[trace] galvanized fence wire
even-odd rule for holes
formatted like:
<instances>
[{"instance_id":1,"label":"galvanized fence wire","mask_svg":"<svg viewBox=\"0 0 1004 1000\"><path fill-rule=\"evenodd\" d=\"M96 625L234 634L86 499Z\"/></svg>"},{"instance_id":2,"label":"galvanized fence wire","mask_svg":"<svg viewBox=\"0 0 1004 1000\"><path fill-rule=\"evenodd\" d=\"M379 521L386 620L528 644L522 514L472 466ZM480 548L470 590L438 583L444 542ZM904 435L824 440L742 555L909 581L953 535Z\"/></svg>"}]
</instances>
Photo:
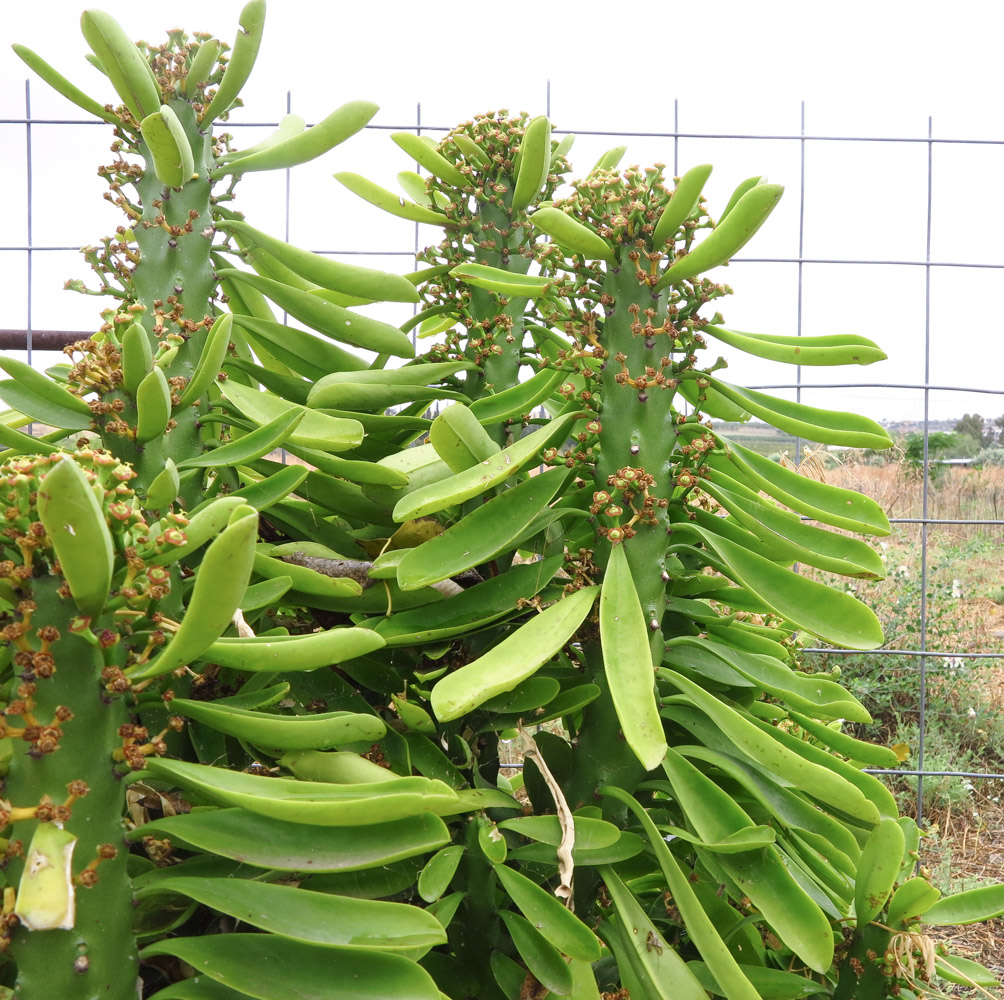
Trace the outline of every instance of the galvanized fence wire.
<instances>
[{"instance_id":1,"label":"galvanized fence wire","mask_svg":"<svg viewBox=\"0 0 1004 1000\"><path fill-rule=\"evenodd\" d=\"M936 662L992 661L1004 658L1004 652L971 652L932 648L929 643L930 528L940 525L1001 527L1004 520L931 518L930 429L932 392L973 393L1004 397L1004 388L975 385L964 386L932 382L932 273L945 267L987 271L1004 270L1004 263L932 259L933 151L936 146L1004 147L1004 139L936 137L929 117L926 136L886 136L806 133L806 104L801 102L798 132L701 132L680 130L680 102L674 99L672 131L615 131L588 129L555 129L555 135L604 136L612 140L663 139L673 144L673 175L679 175L681 139L798 143L799 152L798 229L797 256L736 256L736 263L793 264L797 266L796 332L802 336L804 275L805 265L849 266L853 265L918 267L924 270L923 380L919 382L857 382L821 383L803 380L802 366L796 368L795 381L750 386L761 390L794 390L797 402L809 389L909 390L923 393L923 464L921 517L890 518L892 524L919 525L921 567L918 648L862 651L816 646L805 651L836 656L875 656L894 662L896 671L917 671L918 744L916 769L866 769L873 773L896 778L916 778L916 819L923 824L923 785L925 778L943 777L996 780L1004 778L1003 773L925 768L925 737L930 714L928 701L930 676L937 671ZM917 209L925 212L925 252L923 258L841 257L805 256L805 235L807 178L806 150L810 144L926 144L926 203ZM0 129L24 128L26 167L26 243L0 245L0 252L23 252L27 256L26 329L0 331L0 347L27 349L29 361L35 348L33 333L33 258L38 253L78 250L74 247L33 243L34 185L31 129L38 125L91 125L105 127L104 122L65 118L34 118L31 111L31 81L25 80L24 117L0 119ZM420 229L416 222L412 247L365 250L349 247L314 248L317 252L350 256L414 257L420 249ZM419 102L413 123L367 125L367 130L445 134L452 126L424 124ZM291 171L285 171L284 228L287 241L290 233ZM46 345L64 335L64 343L88 335L81 331L46 331ZM278 126L274 121L228 123L227 129L238 135L245 128ZM545 101L547 114L551 114L551 84L548 80ZM801 441L796 441L796 462L801 458ZM292 108L292 95L287 91L286 112ZM917 666L899 661L916 658Z\"/></svg>"}]
</instances>

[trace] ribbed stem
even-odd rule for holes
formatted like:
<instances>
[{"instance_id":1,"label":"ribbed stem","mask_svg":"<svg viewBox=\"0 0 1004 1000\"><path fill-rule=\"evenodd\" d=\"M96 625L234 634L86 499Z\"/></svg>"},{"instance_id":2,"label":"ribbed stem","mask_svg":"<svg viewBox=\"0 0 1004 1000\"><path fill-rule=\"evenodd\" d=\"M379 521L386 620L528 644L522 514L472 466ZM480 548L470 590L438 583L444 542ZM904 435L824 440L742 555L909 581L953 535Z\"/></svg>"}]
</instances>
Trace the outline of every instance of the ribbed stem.
<instances>
[{"instance_id":1,"label":"ribbed stem","mask_svg":"<svg viewBox=\"0 0 1004 1000\"><path fill-rule=\"evenodd\" d=\"M69 631L69 622L78 612L70 599L57 596L58 577L44 577L33 581L33 597L38 605L33 621L58 627L61 637L51 647L57 670L52 678L38 680L33 713L42 725L51 721L58 705L70 707L74 717L64 724L58 751L35 758L16 747L3 794L16 807L33 807L47 797L56 805L66 801L68 782L85 779L90 793L72 804L72 813L64 828L78 838L73 852L73 873L77 874L96 857L98 845L113 844L118 851L116 858L100 862L97 885L76 888L76 921L72 930L29 930L21 926L14 933L11 949L18 966L16 994L27 999L64 997L79 1000L133 1000L137 997L138 959L132 931L132 893L126 870L127 849L123 841L124 785L113 769L112 752L122 742L117 729L129 720L122 700L104 697L100 677L104 662L100 652ZM11 835L24 842L26 853L37 821L17 822ZM24 866L24 857L11 862L7 871L8 884L17 884Z\"/></svg>"},{"instance_id":2,"label":"ribbed stem","mask_svg":"<svg viewBox=\"0 0 1004 1000\"><path fill-rule=\"evenodd\" d=\"M625 467L643 471L656 479L648 494L657 498L670 496L669 472L676 441L671 414L672 391L652 385L642 390L623 380L622 372L634 379L645 375L646 368L660 370L660 359L670 353L666 335L649 337L631 332L633 323L646 321L644 309L660 310L660 298L638 279L634 262L626 261L623 267L609 269L602 291L612 297L600 341L607 353L602 378L599 448L593 488L613 492L609 480ZM632 791L645 772L624 740L607 686L602 652L598 639L585 644L587 680L600 686L602 694L586 708L579 733L574 773L568 790L573 807L591 803L595 787L609 783ZM653 664L661 661L664 639L661 627L666 596L663 561L667 543L667 512L653 504L650 515L654 523L635 522L634 536L622 542L647 620L658 624L652 631ZM608 527L629 522L633 509L617 498L625 513L617 519L598 514L600 523ZM609 555L610 545L604 542L599 544L593 560L602 567ZM631 311L632 304L638 306L638 316ZM642 501L638 496L633 503L640 508ZM658 327L658 315L652 321Z\"/></svg>"}]
</instances>

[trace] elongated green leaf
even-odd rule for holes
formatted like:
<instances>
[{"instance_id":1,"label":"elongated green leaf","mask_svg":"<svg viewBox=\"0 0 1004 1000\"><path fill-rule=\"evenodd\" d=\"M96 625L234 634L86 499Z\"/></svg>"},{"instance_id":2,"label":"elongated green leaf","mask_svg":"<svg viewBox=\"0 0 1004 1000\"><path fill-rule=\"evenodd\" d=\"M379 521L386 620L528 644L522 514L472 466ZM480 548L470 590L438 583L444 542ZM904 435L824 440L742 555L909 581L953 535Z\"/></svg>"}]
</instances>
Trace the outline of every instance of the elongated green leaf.
<instances>
[{"instance_id":1,"label":"elongated green leaf","mask_svg":"<svg viewBox=\"0 0 1004 1000\"><path fill-rule=\"evenodd\" d=\"M549 424L523 437L491 458L449 478L416 491L403 499L394 509L393 516L397 523L430 514L480 495L503 482L536 457L541 449L551 441L566 433L578 414L568 413L554 420Z\"/></svg>"},{"instance_id":2,"label":"elongated green leaf","mask_svg":"<svg viewBox=\"0 0 1004 1000\"><path fill-rule=\"evenodd\" d=\"M309 470L299 465L288 465L273 474L232 492L227 496L235 496L262 512L285 498L299 487L307 477Z\"/></svg>"},{"instance_id":3,"label":"elongated green leaf","mask_svg":"<svg viewBox=\"0 0 1004 1000\"><path fill-rule=\"evenodd\" d=\"M460 473L475 466L480 462L489 460L500 451L500 447L483 428L476 418L465 405L450 406L437 416L430 429L429 442L440 457L455 473Z\"/></svg>"},{"instance_id":4,"label":"elongated green leaf","mask_svg":"<svg viewBox=\"0 0 1004 1000\"><path fill-rule=\"evenodd\" d=\"M551 396L560 384L566 380L566 372L544 369L525 381L493 395L487 396L471 401L469 408L483 425L491 425L529 413Z\"/></svg>"},{"instance_id":5,"label":"elongated green leaf","mask_svg":"<svg viewBox=\"0 0 1004 1000\"><path fill-rule=\"evenodd\" d=\"M442 533L408 551L397 568L397 580L403 590L409 590L441 581L490 560L510 546L523 530L551 501L568 478L568 469L556 468L527 480L491 499Z\"/></svg>"},{"instance_id":6,"label":"elongated green leaf","mask_svg":"<svg viewBox=\"0 0 1004 1000\"><path fill-rule=\"evenodd\" d=\"M938 975L949 982L971 987L975 984L987 988L998 988L1000 984L1000 976L975 961L955 955L936 957L936 967Z\"/></svg>"},{"instance_id":7,"label":"elongated green leaf","mask_svg":"<svg viewBox=\"0 0 1004 1000\"><path fill-rule=\"evenodd\" d=\"M887 355L869 339L851 334L809 337L791 337L745 333L707 324L701 332L750 354L770 360L799 365L838 365L853 364L866 365L886 359Z\"/></svg>"},{"instance_id":8,"label":"elongated green leaf","mask_svg":"<svg viewBox=\"0 0 1004 1000\"><path fill-rule=\"evenodd\" d=\"M694 891L686 875L673 855L644 807L630 794L615 786L605 785L599 789L600 794L608 796L626 805L640 822L653 850L688 933L699 952L721 986L724 996L730 1000L762 1000L730 952Z\"/></svg>"},{"instance_id":9,"label":"elongated green leaf","mask_svg":"<svg viewBox=\"0 0 1004 1000\"><path fill-rule=\"evenodd\" d=\"M296 373L308 379L318 380L332 372L347 372L364 370L366 366L365 360L314 334L270 320L236 313L234 321L257 351L257 342L261 341L270 353Z\"/></svg>"},{"instance_id":10,"label":"elongated green leaf","mask_svg":"<svg viewBox=\"0 0 1004 1000\"><path fill-rule=\"evenodd\" d=\"M941 897L941 892L925 878L918 876L901 883L895 890L890 898L886 918L888 925L896 929L907 929L921 918Z\"/></svg>"},{"instance_id":11,"label":"elongated green leaf","mask_svg":"<svg viewBox=\"0 0 1004 1000\"><path fill-rule=\"evenodd\" d=\"M820 985L816 980L780 970L752 965L744 965L743 970L763 1000L796 1000L818 994ZM705 990L715 994L722 994L721 989L705 963L690 960L687 965Z\"/></svg>"},{"instance_id":12,"label":"elongated green leaf","mask_svg":"<svg viewBox=\"0 0 1004 1000\"><path fill-rule=\"evenodd\" d=\"M270 393L258 391L229 380L226 387L227 398L246 416L260 425L267 425L279 416L294 413L302 414L302 418L295 431L288 437L291 443L326 451L342 451L354 448L363 442L363 426L356 420L335 418L299 405L289 403Z\"/></svg>"},{"instance_id":13,"label":"elongated green leaf","mask_svg":"<svg viewBox=\"0 0 1004 1000\"><path fill-rule=\"evenodd\" d=\"M631 961L645 996L651 1000L706 1000L706 994L675 948L671 947L612 868L604 868L601 875L626 932L623 937L632 949Z\"/></svg>"},{"instance_id":14,"label":"elongated green leaf","mask_svg":"<svg viewBox=\"0 0 1004 1000\"><path fill-rule=\"evenodd\" d=\"M778 464L737 443L727 442L729 453L727 460L712 452L707 458L713 469L723 469L727 472L739 469L741 473L749 477L756 489L762 490L799 513L831 525L852 531L884 536L889 534L890 526L886 514L874 500L860 493L817 481Z\"/></svg>"},{"instance_id":15,"label":"elongated green leaf","mask_svg":"<svg viewBox=\"0 0 1004 1000\"><path fill-rule=\"evenodd\" d=\"M575 633L591 609L597 595L598 587L582 589L554 604L522 625L485 654L444 677L433 689L430 700L433 710L440 721L448 721L459 717L493 697L511 689L534 673L554 656Z\"/></svg>"},{"instance_id":16,"label":"elongated green leaf","mask_svg":"<svg viewBox=\"0 0 1004 1000\"><path fill-rule=\"evenodd\" d=\"M148 761L148 768L154 776L176 782L222 804L241 806L252 812L277 819L314 825L353 826L366 825L384 820L395 820L428 812L449 811L458 801L458 794L444 783L424 778L410 777L370 784L337 784L298 781L284 778L268 778L180 761L156 759Z\"/></svg>"},{"instance_id":17,"label":"elongated green leaf","mask_svg":"<svg viewBox=\"0 0 1004 1000\"><path fill-rule=\"evenodd\" d=\"M863 928L880 913L889 897L898 876L903 859L905 842L903 831L894 819L885 819L872 830L864 846L859 863L854 898L858 927Z\"/></svg>"},{"instance_id":18,"label":"elongated green leaf","mask_svg":"<svg viewBox=\"0 0 1004 1000\"><path fill-rule=\"evenodd\" d=\"M686 694L691 703L708 716L739 750L774 773L821 800L868 823L875 823L880 819L876 808L858 789L836 773L789 749L771 734L762 731L752 722L683 676L672 671L665 671L665 675L678 688Z\"/></svg>"},{"instance_id":19,"label":"elongated green leaf","mask_svg":"<svg viewBox=\"0 0 1004 1000\"><path fill-rule=\"evenodd\" d=\"M207 649L203 658L210 662L235 669L255 672L312 670L362 656L385 645L384 639L370 629L337 627L325 631L296 636L278 637L262 636L219 640Z\"/></svg>"},{"instance_id":20,"label":"elongated green leaf","mask_svg":"<svg viewBox=\"0 0 1004 1000\"><path fill-rule=\"evenodd\" d=\"M527 967L544 987L557 996L569 996L572 988L571 974L565 959L542 932L540 926L535 927L531 921L510 910L503 910L498 913L507 929L517 951Z\"/></svg>"},{"instance_id":21,"label":"elongated green leaf","mask_svg":"<svg viewBox=\"0 0 1004 1000\"><path fill-rule=\"evenodd\" d=\"M469 632L515 611L519 601L535 595L546 586L560 566L562 557L558 554L540 562L519 565L502 574L435 605L362 622L362 627L371 627L392 646L418 644Z\"/></svg>"},{"instance_id":22,"label":"elongated green leaf","mask_svg":"<svg viewBox=\"0 0 1004 1000\"><path fill-rule=\"evenodd\" d=\"M871 721L870 715L850 693L828 678L808 677L796 673L774 657L730 648L714 641L693 637L683 637L669 641L670 650L682 647L686 650L684 657L694 648L703 650L719 658L755 684L787 704L789 700L794 707L820 715L866 723Z\"/></svg>"},{"instance_id":23,"label":"elongated green leaf","mask_svg":"<svg viewBox=\"0 0 1004 1000\"><path fill-rule=\"evenodd\" d=\"M773 504L750 500L739 493L733 492L716 482L706 480L701 486L747 529L776 548L778 555L787 552L788 558L815 566L826 571L854 578L884 579L885 571L881 558L872 547L860 539L839 535L792 518Z\"/></svg>"},{"instance_id":24,"label":"elongated green leaf","mask_svg":"<svg viewBox=\"0 0 1004 1000\"><path fill-rule=\"evenodd\" d=\"M828 919L820 909L798 886L773 846L738 854L720 854L718 862L743 893L749 897L778 935L810 968L822 973L828 971L833 959L833 939ZM724 841L754 827L752 820L730 796L672 749L667 749L663 766L684 814L703 840L713 843Z\"/></svg>"},{"instance_id":25,"label":"elongated green leaf","mask_svg":"<svg viewBox=\"0 0 1004 1000\"><path fill-rule=\"evenodd\" d=\"M873 649L881 645L884 639L880 623L872 611L853 596L791 571L719 534L715 534L696 524L681 524L677 528L696 534L724 563L730 576L741 586L755 594L782 617L830 642L853 649Z\"/></svg>"},{"instance_id":26,"label":"elongated green leaf","mask_svg":"<svg viewBox=\"0 0 1004 1000\"><path fill-rule=\"evenodd\" d=\"M721 748L705 746L678 746L678 751L684 756L705 761L732 777L782 825L806 835L816 846L821 844L847 858L856 860L861 854L857 842L847 828L769 776L753 767L749 762L726 752ZM833 862L842 871L855 871L851 861ZM719 733L722 747L729 746L728 739ZM675 709L670 717L680 721L679 713Z\"/></svg>"},{"instance_id":27,"label":"elongated green leaf","mask_svg":"<svg viewBox=\"0 0 1004 1000\"><path fill-rule=\"evenodd\" d=\"M0 367L11 376L26 395L45 401L55 408L72 411L85 418L84 426L87 426L92 416L89 405L79 396L71 392L44 374L35 370L32 366L13 357L0 355ZM14 408L26 412L21 406L11 403ZM54 426L71 426L56 423ZM5 382L0 384L5 386L9 384Z\"/></svg>"},{"instance_id":28,"label":"elongated green leaf","mask_svg":"<svg viewBox=\"0 0 1004 1000\"><path fill-rule=\"evenodd\" d=\"M529 921L535 925L552 945L566 955L588 961L597 961L600 953L598 940L591 930L554 896L535 882L513 869L496 863L494 869L501 885Z\"/></svg>"},{"instance_id":29,"label":"elongated green leaf","mask_svg":"<svg viewBox=\"0 0 1004 1000\"><path fill-rule=\"evenodd\" d=\"M899 766L900 759L896 752L888 747L859 740L849 735L795 711L789 711L789 715L792 720L826 746L835 751L862 763L881 768L895 768Z\"/></svg>"},{"instance_id":30,"label":"elongated green leaf","mask_svg":"<svg viewBox=\"0 0 1004 1000\"><path fill-rule=\"evenodd\" d=\"M681 176L670 201L663 210L656 224L652 237L653 246L661 250L667 240L675 236L679 228L694 212L704 186L713 169L711 164L703 164L691 168Z\"/></svg>"},{"instance_id":31,"label":"elongated green leaf","mask_svg":"<svg viewBox=\"0 0 1004 1000\"><path fill-rule=\"evenodd\" d=\"M558 817L550 815L522 816L500 822L499 828L511 830L531 839L556 847L562 843L563 833ZM600 819L576 815L573 819L576 847L583 850L598 849L611 846L619 840L622 832L611 823Z\"/></svg>"},{"instance_id":32,"label":"elongated green leaf","mask_svg":"<svg viewBox=\"0 0 1004 1000\"><path fill-rule=\"evenodd\" d=\"M528 275L508 270L475 263L467 263L454 268L450 273L455 277L472 286L492 291L499 295L514 298L524 297L535 298L544 296L555 284L555 279L537 275Z\"/></svg>"},{"instance_id":33,"label":"elongated green leaf","mask_svg":"<svg viewBox=\"0 0 1004 1000\"><path fill-rule=\"evenodd\" d=\"M425 901L430 903L440 898L447 889L455 874L465 850L462 845L453 845L440 850L428 861L419 876L417 887L419 894Z\"/></svg>"},{"instance_id":34,"label":"elongated green leaf","mask_svg":"<svg viewBox=\"0 0 1004 1000\"><path fill-rule=\"evenodd\" d=\"M270 557L267 553L268 546L264 546L266 551L260 550L254 554L254 569L257 574L269 579L284 576L291 578L293 588L302 593L315 595L319 597L358 597L362 592L361 584L348 576L338 577L328 576L308 567Z\"/></svg>"},{"instance_id":35,"label":"elongated green leaf","mask_svg":"<svg viewBox=\"0 0 1004 1000\"><path fill-rule=\"evenodd\" d=\"M172 711L200 722L212 728L253 744L285 750L322 749L364 741L375 742L382 738L387 728L379 717L362 713L333 712L318 715L286 716L241 709L214 702L175 699L176 703L172 702Z\"/></svg>"},{"instance_id":36,"label":"elongated green leaf","mask_svg":"<svg viewBox=\"0 0 1004 1000\"><path fill-rule=\"evenodd\" d=\"M645 768L650 770L658 766L666 752L666 740L656 700L650 633L631 573L624 545L613 546L603 580L600 601L600 634L604 657L604 669L616 713L626 741Z\"/></svg>"},{"instance_id":37,"label":"elongated green leaf","mask_svg":"<svg viewBox=\"0 0 1004 1000\"><path fill-rule=\"evenodd\" d=\"M82 414L77 408L62 405L55 391L67 396L71 395L54 382L50 382L53 393L44 397L31 387L13 379L0 380L0 398L9 406L34 419L51 426L68 430L84 430L90 428L91 418L90 414Z\"/></svg>"},{"instance_id":38,"label":"elongated green leaf","mask_svg":"<svg viewBox=\"0 0 1004 1000\"><path fill-rule=\"evenodd\" d=\"M13 50L24 62L58 93L85 111L112 125L119 126L120 119L112 112L106 111L104 107L65 78L53 67L33 51L20 44L12 44Z\"/></svg>"},{"instance_id":39,"label":"elongated green leaf","mask_svg":"<svg viewBox=\"0 0 1004 1000\"><path fill-rule=\"evenodd\" d=\"M168 939L149 946L141 952L141 960L164 954L178 957L210 978L258 1000L288 1000L293 996L300 1000L347 1000L440 1000L440 993L432 979L420 966L402 956L355 948L326 948L278 936L255 934L227 934Z\"/></svg>"},{"instance_id":40,"label":"elongated green leaf","mask_svg":"<svg viewBox=\"0 0 1004 1000\"><path fill-rule=\"evenodd\" d=\"M341 382L327 386L322 393L312 393L310 405L319 407L348 410L382 411L388 407L406 403L437 400L466 401L467 397L456 391L434 386L398 385L379 385L360 381L356 382Z\"/></svg>"},{"instance_id":41,"label":"elongated green leaf","mask_svg":"<svg viewBox=\"0 0 1004 1000\"><path fill-rule=\"evenodd\" d=\"M763 224L776 206L783 193L783 186L771 184L759 184L746 192L735 204L727 216L722 218L713 231L684 257L678 260L667 269L655 287L658 291L671 283L693 277L726 263L747 243Z\"/></svg>"},{"instance_id":42,"label":"elongated green leaf","mask_svg":"<svg viewBox=\"0 0 1004 1000\"><path fill-rule=\"evenodd\" d=\"M612 262L616 260L613 250L604 238L560 209L549 207L544 207L539 209L530 216L531 223L546 234L566 252L580 254L589 259L595 260L599 259Z\"/></svg>"},{"instance_id":43,"label":"elongated green leaf","mask_svg":"<svg viewBox=\"0 0 1004 1000\"><path fill-rule=\"evenodd\" d=\"M356 899L289 886L272 884L245 879L227 879L179 877L162 879L138 891L137 899L170 893L178 893L265 930L299 941L331 947L350 947L394 952L431 947L446 943L446 934L438 921L422 908L399 903Z\"/></svg>"},{"instance_id":44,"label":"elongated green leaf","mask_svg":"<svg viewBox=\"0 0 1004 1000\"><path fill-rule=\"evenodd\" d=\"M349 172L340 172L333 175L337 180L355 194L379 208L395 216L416 222L447 226L451 224L444 214L406 200L357 174Z\"/></svg>"},{"instance_id":45,"label":"elongated green leaf","mask_svg":"<svg viewBox=\"0 0 1004 1000\"><path fill-rule=\"evenodd\" d=\"M965 891L942 898L924 913L924 922L935 925L951 925L981 922L1004 914L1004 885L998 884Z\"/></svg>"},{"instance_id":46,"label":"elongated green leaf","mask_svg":"<svg viewBox=\"0 0 1004 1000\"><path fill-rule=\"evenodd\" d=\"M277 448L289 434L293 432L304 416L302 412L291 411L286 413L281 413L272 420L232 442L202 454L181 460L178 464L179 469L198 468L214 468L237 465L253 461L266 455Z\"/></svg>"},{"instance_id":47,"label":"elongated green leaf","mask_svg":"<svg viewBox=\"0 0 1004 1000\"><path fill-rule=\"evenodd\" d=\"M738 387L710 375L706 375L712 386L735 403L781 430L820 443L881 450L891 447L893 441L881 426L865 416L849 412L825 410L772 396L755 390Z\"/></svg>"},{"instance_id":48,"label":"elongated green leaf","mask_svg":"<svg viewBox=\"0 0 1004 1000\"><path fill-rule=\"evenodd\" d=\"M197 811L156 820L130 832L130 840L149 834L170 838L173 842L266 869L302 872L348 872L380 867L402 859L434 851L449 842L449 834L443 821L429 813L373 824L348 827L311 825L266 817L237 807Z\"/></svg>"},{"instance_id":49,"label":"elongated green leaf","mask_svg":"<svg viewBox=\"0 0 1004 1000\"><path fill-rule=\"evenodd\" d=\"M365 349L407 358L414 357L414 349L409 338L394 326L354 312L309 292L254 273L231 268L223 268L218 271L219 277L247 284L265 295L280 308L317 331L335 340Z\"/></svg>"}]
</instances>

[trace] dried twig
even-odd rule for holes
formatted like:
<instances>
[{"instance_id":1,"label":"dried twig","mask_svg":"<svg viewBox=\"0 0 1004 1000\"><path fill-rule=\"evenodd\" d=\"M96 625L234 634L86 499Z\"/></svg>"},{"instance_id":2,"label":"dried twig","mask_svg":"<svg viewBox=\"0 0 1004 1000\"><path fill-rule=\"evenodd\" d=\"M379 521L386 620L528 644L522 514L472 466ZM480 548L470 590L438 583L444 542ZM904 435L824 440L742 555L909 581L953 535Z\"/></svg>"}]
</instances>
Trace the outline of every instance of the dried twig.
<instances>
[{"instance_id":1,"label":"dried twig","mask_svg":"<svg viewBox=\"0 0 1004 1000\"><path fill-rule=\"evenodd\" d=\"M562 836L557 852L560 885L553 893L565 903L568 910L574 910L573 892L572 888L574 868L572 853L575 841L574 819L561 789L553 775L550 771L532 736L520 723L518 730L525 744L524 757L532 759L540 772L554 800Z\"/></svg>"}]
</instances>

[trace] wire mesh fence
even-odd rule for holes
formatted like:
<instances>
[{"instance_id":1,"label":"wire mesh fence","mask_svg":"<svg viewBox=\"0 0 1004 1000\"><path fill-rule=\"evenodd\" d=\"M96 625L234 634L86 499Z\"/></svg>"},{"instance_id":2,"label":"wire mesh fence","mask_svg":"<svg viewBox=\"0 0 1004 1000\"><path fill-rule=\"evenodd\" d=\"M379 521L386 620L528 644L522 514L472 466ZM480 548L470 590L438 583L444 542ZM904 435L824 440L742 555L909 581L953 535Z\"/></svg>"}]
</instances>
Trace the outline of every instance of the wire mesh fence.
<instances>
[{"instance_id":1,"label":"wire mesh fence","mask_svg":"<svg viewBox=\"0 0 1004 1000\"><path fill-rule=\"evenodd\" d=\"M867 669L911 690L917 737L913 756L900 770L875 772L896 780L915 779L917 820L924 822L924 782L941 777L996 783L1004 776L991 769L941 767L928 753L929 738L940 717L973 712L950 691L950 680L962 672L982 671L982 687L990 688L1004 633L984 623L964 635L946 626L961 598L939 585L946 551L959 539L977 539L982 548L987 617L1004 605L1004 579L999 572L1004 502L946 510L930 443L935 427L980 405L996 414L1003 392L998 373L1004 354L1004 255L979 224L999 199L995 180L1004 164L1004 140L937 137L929 118L925 134L913 136L821 135L808 131L805 103L791 132L704 131L681 127L681 104L675 101L664 131L622 133L557 127L556 136L571 130L588 150L627 142L630 162L644 162L650 151L672 165L673 175L702 160L756 166L766 158L789 188L774 235L753 241L759 255L740 255L730 266L730 280L745 293L730 326L803 335L844 331L867 334L890 352L876 377L832 382L795 368L794 379L776 381L776 372L752 362L741 371L746 385L829 408L858 409L896 428L913 427L923 443L913 490L916 506L889 518L900 541L890 558L910 558L905 574L893 571L894 583L908 580L916 599L887 637L886 647L870 653L812 647L805 652L831 662L880 663ZM62 325L51 321L49 259L78 249L44 237L55 230L51 219L39 220L51 200L38 197L51 181L36 153L38 130L68 126L105 128L104 123L31 116L31 83L25 82L24 115L0 120L3 150L24 163L23 216L19 224L9 218L0 249L3 274L23 280L23 289L7 288L0 307L0 350L26 352L28 360L44 367L46 354L89 334L81 326L95 303L88 298ZM241 207L265 207L285 238L316 251L348 257L383 257L400 269L420 248L437 240L434 229L410 224L380 230L391 242L367 246L354 241L352 225L332 235L304 224L298 205L308 197L315 217L349 212L332 194L317 195L313 178L286 171L280 187L250 192ZM368 126L366 132L388 146L381 133L406 130L442 136L450 123L423 123L420 103L413 121ZM236 135L275 128L277 122L235 122L227 128ZM963 195L957 170L978 155L986 170L966 172ZM805 459L805 442L792 441L795 465ZM973 473L952 469L951 488ZM45 304L45 321L36 324L40 296ZM544 101L550 114L550 83Z\"/></svg>"}]
</instances>

